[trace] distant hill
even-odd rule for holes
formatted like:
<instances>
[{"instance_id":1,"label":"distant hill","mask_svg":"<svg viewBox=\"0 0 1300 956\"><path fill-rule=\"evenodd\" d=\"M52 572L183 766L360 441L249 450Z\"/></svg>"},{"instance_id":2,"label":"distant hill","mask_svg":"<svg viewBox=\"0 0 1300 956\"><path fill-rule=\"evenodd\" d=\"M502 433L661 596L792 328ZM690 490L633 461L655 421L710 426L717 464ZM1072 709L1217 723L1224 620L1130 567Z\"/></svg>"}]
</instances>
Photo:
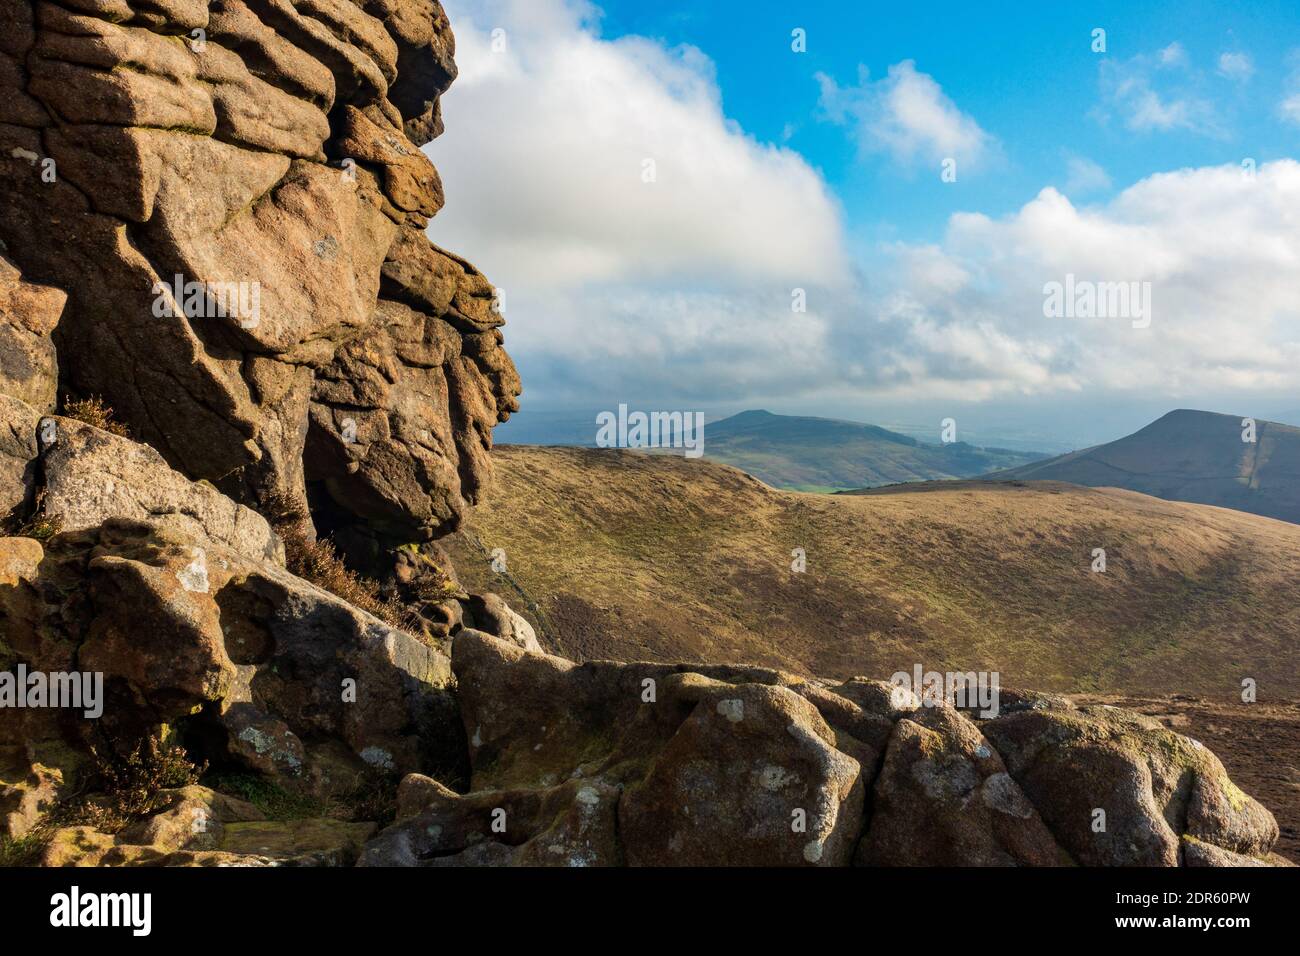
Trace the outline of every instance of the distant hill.
<instances>
[{"instance_id":1,"label":"distant hill","mask_svg":"<svg viewBox=\"0 0 1300 956\"><path fill-rule=\"evenodd\" d=\"M1242 442L1242 417L1192 410L1176 410L1131 435L1111 443L987 475L990 480L1052 480L1094 487L1118 487L1172 500L1210 504L1300 524L1300 428L1264 421L1256 422L1256 443Z\"/></svg>"},{"instance_id":2,"label":"distant hill","mask_svg":"<svg viewBox=\"0 0 1300 956\"><path fill-rule=\"evenodd\" d=\"M887 675L920 663L940 670L999 670L1003 683L1069 692L1238 695L1245 675L1271 696L1300 697L1300 527L1234 511L1162 500L1126 491L1042 482L1024 484L954 481L901 485L854 496L778 491L732 468L703 460L616 450L508 446L494 451L497 479L460 533L444 540L467 587L497 591L536 623L544 644L570 659L736 660L829 677ZM493 573L486 554L501 547L510 577ZM1095 547L1107 550L1107 573L1091 572ZM803 574L791 570L795 548L807 555Z\"/></svg>"},{"instance_id":3,"label":"distant hill","mask_svg":"<svg viewBox=\"0 0 1300 956\"><path fill-rule=\"evenodd\" d=\"M878 486L894 483L968 477L1041 460L1046 455L975 446L965 443L931 444L869 424L815 417L786 416L759 410L747 411L705 426L704 457L742 469L774 487L804 490L830 490Z\"/></svg>"}]
</instances>

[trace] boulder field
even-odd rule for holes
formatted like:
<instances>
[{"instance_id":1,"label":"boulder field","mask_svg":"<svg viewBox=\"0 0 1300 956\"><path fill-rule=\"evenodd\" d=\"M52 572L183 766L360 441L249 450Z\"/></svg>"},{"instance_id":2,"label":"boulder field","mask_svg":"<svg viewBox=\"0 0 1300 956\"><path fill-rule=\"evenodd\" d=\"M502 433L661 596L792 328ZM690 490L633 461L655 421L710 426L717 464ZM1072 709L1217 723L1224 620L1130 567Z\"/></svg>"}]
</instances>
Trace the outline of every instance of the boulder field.
<instances>
[{"instance_id":1,"label":"boulder field","mask_svg":"<svg viewBox=\"0 0 1300 956\"><path fill-rule=\"evenodd\" d=\"M741 665L572 662L547 654L529 625L495 594L466 594L436 540L456 528L491 477L491 429L516 409L521 384L505 351L493 286L470 264L427 238L443 186L421 147L443 131L439 100L456 75L451 25L435 0L0 0L0 556L0 671L101 678L102 716L67 706L0 706L0 842L29 842L44 865L990 865L1266 865L1279 830L1269 811L1235 787L1208 749L1139 715L1043 695L1004 692L996 717L928 703L877 680L825 681ZM146 741L160 741L195 767L194 780L163 779L117 816L85 812L110 797Z\"/></svg>"}]
</instances>

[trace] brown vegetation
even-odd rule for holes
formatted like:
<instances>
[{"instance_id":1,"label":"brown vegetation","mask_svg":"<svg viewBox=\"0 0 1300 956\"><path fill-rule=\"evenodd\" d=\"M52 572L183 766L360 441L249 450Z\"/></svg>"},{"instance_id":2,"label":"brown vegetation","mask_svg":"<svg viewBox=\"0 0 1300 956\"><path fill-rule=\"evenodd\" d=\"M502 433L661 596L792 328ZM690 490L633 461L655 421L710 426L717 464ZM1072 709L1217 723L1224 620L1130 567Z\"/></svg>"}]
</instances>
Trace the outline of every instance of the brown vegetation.
<instances>
[{"instance_id":1,"label":"brown vegetation","mask_svg":"<svg viewBox=\"0 0 1300 956\"><path fill-rule=\"evenodd\" d=\"M83 399L66 401L62 416L79 421L118 436L128 438L132 437L126 425L116 420L113 410L98 395Z\"/></svg>"},{"instance_id":2,"label":"brown vegetation","mask_svg":"<svg viewBox=\"0 0 1300 956\"><path fill-rule=\"evenodd\" d=\"M311 533L309 520L300 505L286 498L273 501L267 517L285 545L286 566L290 572L327 591L396 628L420 636L423 629L417 616L406 606L382 595L380 584L348 568L332 542L327 539L318 539Z\"/></svg>"},{"instance_id":3,"label":"brown vegetation","mask_svg":"<svg viewBox=\"0 0 1300 956\"><path fill-rule=\"evenodd\" d=\"M756 663L824 677L883 676L921 664L936 670L998 670L1004 685L1070 692L1192 693L1231 700L1247 676L1257 680L1261 700L1300 697L1300 658L1293 651L1300 629L1300 526L1216 508L1164 501L1129 492L1035 482L1018 485L957 482L901 486L855 497L778 492L733 469L702 461L627 452L507 446L495 452L499 481L467 525L487 548L504 548L510 573L545 613L557 653L577 658L728 661ZM477 592L500 585L482 557L453 537L449 546L466 589ZM1107 572L1092 573L1093 549L1106 548ZM806 551L806 573L790 570L796 547Z\"/></svg>"}]
</instances>

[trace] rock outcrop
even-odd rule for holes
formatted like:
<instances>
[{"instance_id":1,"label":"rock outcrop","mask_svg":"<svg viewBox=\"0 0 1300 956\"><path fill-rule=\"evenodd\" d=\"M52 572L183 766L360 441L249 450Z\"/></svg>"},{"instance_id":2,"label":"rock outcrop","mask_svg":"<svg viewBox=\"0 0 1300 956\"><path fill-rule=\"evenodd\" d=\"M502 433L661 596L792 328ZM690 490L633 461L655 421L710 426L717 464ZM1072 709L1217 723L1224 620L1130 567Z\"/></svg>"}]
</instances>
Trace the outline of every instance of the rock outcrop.
<instances>
[{"instance_id":1,"label":"rock outcrop","mask_svg":"<svg viewBox=\"0 0 1300 956\"><path fill-rule=\"evenodd\" d=\"M365 845L361 865L644 865L911 866L1262 865L1279 832L1268 811L1234 787L1218 760L1204 748L1146 718L1109 708L1078 708L1066 702L974 720L944 701L931 705L884 683L859 679L835 685L766 669L600 662L576 665L467 630L454 639L453 660L472 773L469 793L461 794L418 774L405 778L399 792L398 821ZM1097 762L1095 752L1114 750L1116 763Z\"/></svg>"},{"instance_id":2,"label":"rock outcrop","mask_svg":"<svg viewBox=\"0 0 1300 956\"><path fill-rule=\"evenodd\" d=\"M471 264L432 245L423 233L444 201L437 171L419 148L441 132L440 96L455 76L454 39L437 0L292 4L283 0L87 0L66 6L24 0L0 0L0 252L0 350L2 391L46 413L54 402L50 360L57 344L65 393L102 397L132 431L187 477L209 481L243 504L258 507L285 496L329 510L331 528L355 521L386 543L422 541L455 526L490 474L490 429L517 407L518 378L503 348L493 288Z\"/></svg>"},{"instance_id":3,"label":"rock outcrop","mask_svg":"<svg viewBox=\"0 0 1300 956\"><path fill-rule=\"evenodd\" d=\"M492 285L466 261L431 244L424 233L443 202L441 181L420 147L442 131L439 97L455 76L453 36L438 0L77 0L71 4L0 0L0 420L0 673L101 680L99 699L21 706L0 694L0 850L26 837L45 865L1257 865L1268 861L1278 826L1203 747L1138 716L1029 695L1010 696L1001 716L983 720L864 678L835 683L745 666L599 662L580 665L546 654L531 626L496 595L466 595L435 539L456 526L490 474L491 428L515 409L520 384L505 351ZM187 769L182 786L158 768L115 809L115 774L142 767L140 741L164 741ZM106 401L132 438L75 411L89 400Z\"/></svg>"},{"instance_id":4,"label":"rock outcrop","mask_svg":"<svg viewBox=\"0 0 1300 956\"><path fill-rule=\"evenodd\" d=\"M103 715L95 720L37 710L12 712L28 717L0 720L0 744L40 749L84 751L107 740L134 742L163 726L179 724L208 756L321 792L349 785L369 767L398 773L444 766L462 750L449 694L450 668L446 656L287 572L269 559L253 560L224 545L168 524L112 519L92 530L60 533L44 544L21 538L0 539L12 583L0 587L0 618L7 668L17 661L45 673L95 672L103 675Z\"/></svg>"}]
</instances>

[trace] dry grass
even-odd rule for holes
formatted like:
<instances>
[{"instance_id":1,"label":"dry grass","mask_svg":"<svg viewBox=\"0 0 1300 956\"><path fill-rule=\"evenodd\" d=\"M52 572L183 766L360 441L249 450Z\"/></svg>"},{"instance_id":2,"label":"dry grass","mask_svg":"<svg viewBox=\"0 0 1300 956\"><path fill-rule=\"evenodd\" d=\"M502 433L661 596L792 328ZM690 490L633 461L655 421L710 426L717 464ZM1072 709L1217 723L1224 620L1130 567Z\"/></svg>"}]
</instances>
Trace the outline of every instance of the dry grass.
<instances>
[{"instance_id":1,"label":"dry grass","mask_svg":"<svg viewBox=\"0 0 1300 956\"><path fill-rule=\"evenodd\" d=\"M62 412L63 416L79 421L115 435L126 438L131 438L130 430L124 424L116 420L112 409L97 395L84 399L66 401Z\"/></svg>"},{"instance_id":2,"label":"dry grass","mask_svg":"<svg viewBox=\"0 0 1300 956\"><path fill-rule=\"evenodd\" d=\"M65 799L44 814L32 829L19 838L0 838L0 867L35 865L55 831L63 827L88 826L104 833L113 834L161 809L164 791L197 783L207 765L194 765L182 747L165 744L158 736L141 739L127 756L106 754L95 748L90 749L92 762L79 784L77 793Z\"/></svg>"},{"instance_id":3,"label":"dry grass","mask_svg":"<svg viewBox=\"0 0 1300 956\"><path fill-rule=\"evenodd\" d=\"M49 840L49 832L44 828L38 827L20 837L13 838L0 835L0 869L15 867L28 867L36 865Z\"/></svg>"},{"instance_id":4,"label":"dry grass","mask_svg":"<svg viewBox=\"0 0 1300 956\"><path fill-rule=\"evenodd\" d=\"M424 632L418 617L407 607L396 601L383 597L378 583L347 568L332 542L312 537L305 512L298 503L286 498L280 498L269 504L267 517L285 544L286 566L289 571L398 629L419 636Z\"/></svg>"},{"instance_id":5,"label":"dry grass","mask_svg":"<svg viewBox=\"0 0 1300 956\"><path fill-rule=\"evenodd\" d=\"M1196 693L1225 699L1238 693L1243 676L1257 679L1262 697L1300 697L1300 526L1204 506L1168 502L1128 492L1045 483L1005 484L958 482L896 488L857 497L779 492L716 463L626 452L505 446L496 450L497 485L470 517L468 530L488 548L505 548L510 572L545 614L557 652L580 659L726 660L761 664L828 677L885 676L918 664L943 670L997 670L1005 684L1068 692ZM455 538L447 541L463 584L472 591L502 586L474 550ZM1107 549L1108 571L1092 574L1092 550ZM794 548L807 551L806 574L790 570Z\"/></svg>"}]
</instances>

